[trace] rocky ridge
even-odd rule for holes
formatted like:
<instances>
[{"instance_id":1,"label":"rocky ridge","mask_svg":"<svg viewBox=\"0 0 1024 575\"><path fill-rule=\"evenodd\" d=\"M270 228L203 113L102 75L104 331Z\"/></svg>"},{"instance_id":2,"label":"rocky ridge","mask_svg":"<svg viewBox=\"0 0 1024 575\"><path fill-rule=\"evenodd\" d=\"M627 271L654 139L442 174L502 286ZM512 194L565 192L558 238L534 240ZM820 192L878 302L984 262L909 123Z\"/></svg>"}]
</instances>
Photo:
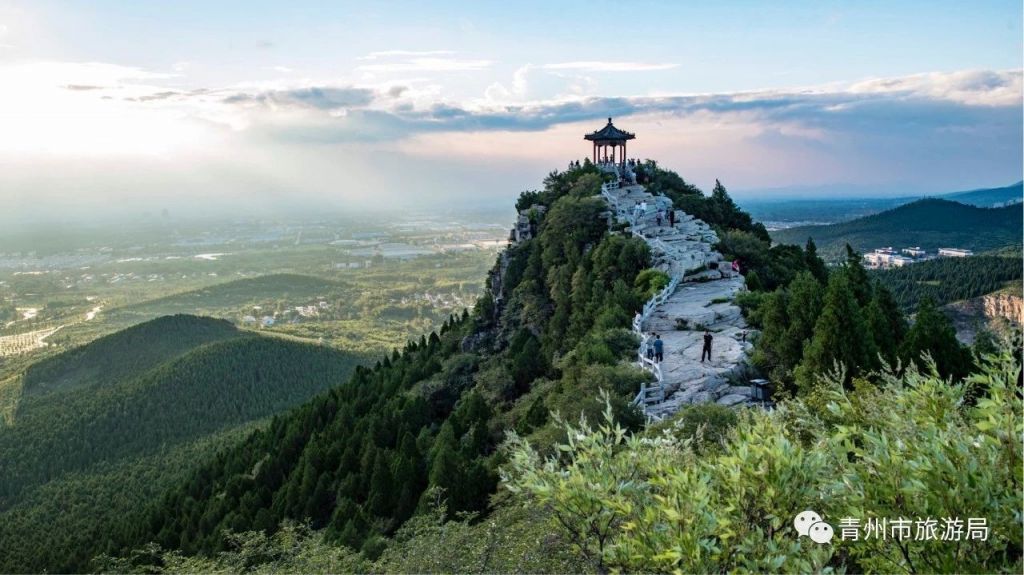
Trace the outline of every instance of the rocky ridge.
<instances>
[{"instance_id":1,"label":"rocky ridge","mask_svg":"<svg viewBox=\"0 0 1024 575\"><path fill-rule=\"evenodd\" d=\"M714 402L730 406L751 403L753 390L746 384L748 371L749 330L733 298L745 288L744 280L713 247L718 241L717 235L706 223L676 209L675 226L668 226L667 212L673 208L670 198L650 194L640 185L617 187L613 184L604 186L602 193L618 222L628 224L627 230L645 239L651 247L657 267L680 281L672 294L653 308L639 323L644 334L657 333L664 342L664 359L659 366L663 381L657 393L644 395L645 413L655 420L676 413L683 405ZM710 361L701 362L704 328L714 336ZM646 201L646 212L641 212L637 205ZM657 218L660 211L662 215L660 226Z\"/></svg>"}]
</instances>

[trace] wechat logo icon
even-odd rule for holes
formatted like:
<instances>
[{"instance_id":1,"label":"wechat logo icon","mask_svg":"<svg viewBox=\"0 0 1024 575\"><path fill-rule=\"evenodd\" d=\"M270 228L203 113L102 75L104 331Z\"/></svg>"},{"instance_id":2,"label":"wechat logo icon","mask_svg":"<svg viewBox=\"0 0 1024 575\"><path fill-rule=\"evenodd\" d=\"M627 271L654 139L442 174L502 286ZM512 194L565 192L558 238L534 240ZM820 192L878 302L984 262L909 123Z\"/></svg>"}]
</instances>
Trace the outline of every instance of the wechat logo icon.
<instances>
[{"instance_id":1,"label":"wechat logo icon","mask_svg":"<svg viewBox=\"0 0 1024 575\"><path fill-rule=\"evenodd\" d=\"M817 543L822 544L830 542L834 534L833 526L823 521L820 515L809 509L798 514L794 519L793 524L800 537L805 536L809 536L811 540Z\"/></svg>"}]
</instances>

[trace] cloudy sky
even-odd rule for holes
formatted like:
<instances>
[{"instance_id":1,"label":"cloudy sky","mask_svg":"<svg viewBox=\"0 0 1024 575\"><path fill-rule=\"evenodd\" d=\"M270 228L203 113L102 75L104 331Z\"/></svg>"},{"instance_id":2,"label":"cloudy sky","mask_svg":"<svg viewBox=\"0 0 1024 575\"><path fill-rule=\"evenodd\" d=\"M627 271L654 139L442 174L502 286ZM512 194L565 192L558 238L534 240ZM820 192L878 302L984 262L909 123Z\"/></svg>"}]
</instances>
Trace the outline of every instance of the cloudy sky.
<instances>
[{"instance_id":1,"label":"cloudy sky","mask_svg":"<svg viewBox=\"0 0 1024 575\"><path fill-rule=\"evenodd\" d=\"M929 193L1008 184L1022 178L1022 13L1019 1L942 2L566 2L340 2L184 1L0 1L0 213L21 217L59 210L129 212L157 205L201 209L281 206L383 207L439 202L507 205L520 190L535 187L546 173L590 152L581 137L614 116L617 125L638 134L630 155L656 159L705 189L718 178L739 196L806 193L863 195Z\"/></svg>"}]
</instances>

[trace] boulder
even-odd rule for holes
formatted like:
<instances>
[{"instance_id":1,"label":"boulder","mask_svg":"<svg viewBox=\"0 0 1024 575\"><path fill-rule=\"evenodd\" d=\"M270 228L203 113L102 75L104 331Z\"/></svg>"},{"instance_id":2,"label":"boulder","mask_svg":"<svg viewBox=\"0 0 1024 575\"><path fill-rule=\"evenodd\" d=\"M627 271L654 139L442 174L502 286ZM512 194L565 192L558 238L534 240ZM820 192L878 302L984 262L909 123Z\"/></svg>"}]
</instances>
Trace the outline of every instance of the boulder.
<instances>
[{"instance_id":1,"label":"boulder","mask_svg":"<svg viewBox=\"0 0 1024 575\"><path fill-rule=\"evenodd\" d=\"M734 406L739 404L744 403L749 401L749 396L737 394L727 394L718 399L717 402L719 405L730 406Z\"/></svg>"}]
</instances>

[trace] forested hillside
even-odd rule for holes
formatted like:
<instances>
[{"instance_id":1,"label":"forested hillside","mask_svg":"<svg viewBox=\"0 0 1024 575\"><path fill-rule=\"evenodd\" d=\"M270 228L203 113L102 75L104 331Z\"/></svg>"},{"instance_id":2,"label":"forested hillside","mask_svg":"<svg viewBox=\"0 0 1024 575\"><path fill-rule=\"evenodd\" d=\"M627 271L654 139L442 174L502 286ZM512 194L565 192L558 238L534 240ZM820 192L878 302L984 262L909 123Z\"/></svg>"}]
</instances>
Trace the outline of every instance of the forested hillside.
<instances>
[{"instance_id":1,"label":"forested hillside","mask_svg":"<svg viewBox=\"0 0 1024 575\"><path fill-rule=\"evenodd\" d=\"M485 509L497 482L495 448L510 426L538 434L550 432L549 411L599 413L598 389L613 386L617 413L637 427L641 420L626 404L647 375L619 363L637 344L627 327L649 288L633 281L650 265L648 248L642 241L611 233L601 215L604 203L592 196L601 182L592 166L548 177L543 195L523 195L526 202L543 200L549 208L535 238L515 247L502 257L489 278L489 292L479 301L474 314L451 319L443 328L383 360L373 370L358 369L351 381L275 422L236 450L222 454L154 507L150 521L126 528L127 546L153 541L189 552L213 552L225 548L224 530L273 529L285 519L309 520L333 542L343 543L375 557L386 537L417 511L432 505L426 489L438 487L450 513Z\"/></svg>"},{"instance_id":2,"label":"forested hillside","mask_svg":"<svg viewBox=\"0 0 1024 575\"><path fill-rule=\"evenodd\" d=\"M938 305L978 297L999 290L1009 283L1022 284L1022 261L1019 253L1016 257L980 256L965 258L942 258L894 269L871 272L875 277L892 292L897 302L904 311L911 311L923 299L930 298Z\"/></svg>"},{"instance_id":3,"label":"forested hillside","mask_svg":"<svg viewBox=\"0 0 1024 575\"><path fill-rule=\"evenodd\" d=\"M205 344L246 335L227 321L183 315L161 317L100 338L88 344L37 362L28 367L23 376L25 394L35 394L58 390L64 391L80 386L95 384L112 385L127 378L134 377L162 362Z\"/></svg>"},{"instance_id":4,"label":"forested hillside","mask_svg":"<svg viewBox=\"0 0 1024 575\"><path fill-rule=\"evenodd\" d=\"M973 190L953 193L940 196L944 199L981 207L991 207L998 204L1017 202L1024 201L1024 182L1018 182L1015 184L1003 187Z\"/></svg>"},{"instance_id":5,"label":"forested hillside","mask_svg":"<svg viewBox=\"0 0 1024 575\"><path fill-rule=\"evenodd\" d=\"M664 280L645 242L605 219L607 207L598 194L604 176L587 161L579 167L548 175L541 190L522 193L516 206L531 217L535 236L513 245L498 258L474 310L449 318L438 331L414 340L298 408L278 416L242 442L209 457L145 509L111 525L111 538L77 549L76 561L93 556L92 569L120 571L482 571L572 571L624 566L632 570L816 570L827 566L854 571L875 566L870 556L835 552L796 539L787 515L827 496L824 448L847 446L832 425L858 430L871 457L836 453L850 464L841 471L864 487L864 510L882 502L869 461L902 455L885 451L892 443L854 425L876 416L861 409L872 400L903 407L889 415L923 421L930 415L916 395L901 395L901 382L958 380L980 368L977 359L956 341L951 326L929 299L921 300L913 326L908 324L891 292L867 273L857 252L847 247L843 265L827 269L811 240L803 246L770 245L765 229L736 207L721 183L708 195L650 161L638 170L644 183L705 218L719 235L718 251L741 263L749 290L737 300L755 328L754 370L771 379L780 410L750 415L717 405L691 405L662 427L675 441L649 428L629 400L650 376L630 363L638 342L628 327L635 313ZM972 499L962 508L990 515L1000 529L992 544L980 546L975 566L1012 565L1019 561L1018 532L988 505ZM1013 496L1003 477L971 477L959 479L985 485L993 505ZM997 437L976 455L988 465L1020 457ZM937 432L962 434L970 417L1005 416L1003 406L950 418ZM996 391L1020 359L1009 356L979 389ZM827 406L836 397L855 392L865 399L839 417ZM594 432L565 425L580 420L613 422ZM955 477L943 469L921 480L942 487ZM201 351L250 343L241 339L212 344ZM627 524L647 530L641 542L631 538ZM749 487L735 478L762 477ZM917 441L912 428L899 439ZM942 397L959 406L952 392Z\"/></svg>"},{"instance_id":6,"label":"forested hillside","mask_svg":"<svg viewBox=\"0 0 1024 575\"><path fill-rule=\"evenodd\" d=\"M828 225L795 227L772 232L772 240L781 244L803 244L809 236L816 242L826 260L836 261L843 257L843 247L847 244L862 252L885 246L904 247L918 246L931 252L943 247L954 247L970 249L978 252L1021 245L1022 209L1020 205L997 208L980 208L941 199L924 199L891 210L845 222Z\"/></svg>"},{"instance_id":7,"label":"forested hillside","mask_svg":"<svg viewBox=\"0 0 1024 575\"><path fill-rule=\"evenodd\" d=\"M407 519L442 506L448 519L458 512L488 512L503 458L497 447L512 429L544 448L565 435L553 414L601 416L605 391L615 417L630 429L640 430L643 417L627 403L648 375L625 361L635 352L637 341L628 329L634 313L650 295L661 272L654 271L646 242L609 228L603 200L597 197L603 176L587 161L581 167L549 175L542 190L522 194L516 207L533 214L537 236L513 246L499 258L488 279L488 292L480 299L473 313L450 319L441 330L385 358L372 369L359 369L348 383L283 417L236 449L222 453L152 507L148 521L123 526L123 549L155 542L165 548L206 555L232 549L230 533L256 530L272 533L288 521L306 521L330 543L360 551L364 560L376 559ZM750 274L761 274L765 285L785 284L803 269L825 274L824 265L811 249L769 247L765 230L736 207L721 184L709 196L652 162L643 167L641 177L666 195L698 212L727 238L722 247L730 257L750 257Z\"/></svg>"},{"instance_id":8,"label":"forested hillside","mask_svg":"<svg viewBox=\"0 0 1024 575\"><path fill-rule=\"evenodd\" d=\"M120 464L162 453L283 411L344 380L362 358L327 348L244 334L222 321L188 316L177 316L155 320L49 359L25 374L25 391L14 410L13 423L0 431L0 512L11 507L48 482L95 472L109 474L122 491L140 488L134 480L115 471ZM57 535L41 524L6 533L1 545L21 548L22 553L0 552L0 570L80 569L84 565L46 562L53 555L39 543ZM96 502L72 512L81 521L90 521ZM136 505L119 508L123 512L137 509L143 499L126 497ZM19 557L32 559L29 564L7 563ZM133 361L138 349L140 362ZM195 463L182 461L190 469Z\"/></svg>"}]
</instances>

